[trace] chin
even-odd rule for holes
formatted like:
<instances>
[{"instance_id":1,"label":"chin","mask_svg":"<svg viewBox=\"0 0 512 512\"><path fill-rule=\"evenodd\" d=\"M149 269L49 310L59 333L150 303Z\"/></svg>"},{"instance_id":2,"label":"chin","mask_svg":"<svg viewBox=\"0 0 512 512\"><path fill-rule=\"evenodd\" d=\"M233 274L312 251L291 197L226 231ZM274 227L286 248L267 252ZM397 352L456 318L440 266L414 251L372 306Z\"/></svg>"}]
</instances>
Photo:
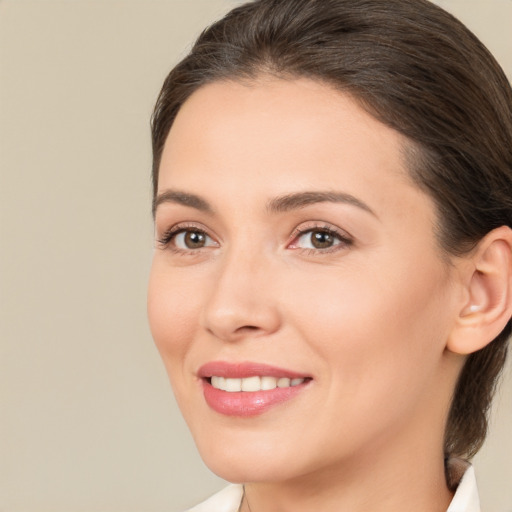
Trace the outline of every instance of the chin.
<instances>
[{"instance_id":1,"label":"chin","mask_svg":"<svg viewBox=\"0 0 512 512\"><path fill-rule=\"evenodd\" d=\"M199 452L205 464L213 473L226 480L233 483L256 482L272 482L283 481L295 478L310 471L312 466L304 462L309 459L303 450L301 458L295 442L286 443L286 435L277 440L275 433L255 432L255 431L243 433L239 431L225 435L209 436L194 435Z\"/></svg>"},{"instance_id":2,"label":"chin","mask_svg":"<svg viewBox=\"0 0 512 512\"><path fill-rule=\"evenodd\" d=\"M261 482L274 482L287 480L294 477L297 469L295 467L292 475L289 469L293 463L289 462L285 463L281 463L271 456L253 458L250 453L239 453L226 456L214 456L216 457L202 456L203 460L209 469L218 476L227 481L234 483Z\"/></svg>"}]
</instances>

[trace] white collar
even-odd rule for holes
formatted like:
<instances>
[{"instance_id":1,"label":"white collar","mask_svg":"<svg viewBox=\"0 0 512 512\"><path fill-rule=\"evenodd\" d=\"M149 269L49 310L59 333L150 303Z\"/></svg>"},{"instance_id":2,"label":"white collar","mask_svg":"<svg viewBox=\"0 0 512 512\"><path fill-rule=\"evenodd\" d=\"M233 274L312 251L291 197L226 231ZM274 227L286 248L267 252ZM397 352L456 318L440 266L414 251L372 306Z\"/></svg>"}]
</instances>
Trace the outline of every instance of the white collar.
<instances>
[{"instance_id":1,"label":"white collar","mask_svg":"<svg viewBox=\"0 0 512 512\"><path fill-rule=\"evenodd\" d=\"M474 470L473 466L468 465L460 482L447 512L480 512L480 506ZM243 492L243 487L239 484L232 484L210 498L204 502L186 512L237 512L241 503Z\"/></svg>"},{"instance_id":2,"label":"white collar","mask_svg":"<svg viewBox=\"0 0 512 512\"><path fill-rule=\"evenodd\" d=\"M187 512L237 512L241 503L243 495L243 486L240 484L232 484L222 490L204 502L188 510Z\"/></svg>"},{"instance_id":3,"label":"white collar","mask_svg":"<svg viewBox=\"0 0 512 512\"><path fill-rule=\"evenodd\" d=\"M473 466L469 465L464 474L457 488L456 492L447 512L480 512L480 505L475 474Z\"/></svg>"}]
</instances>

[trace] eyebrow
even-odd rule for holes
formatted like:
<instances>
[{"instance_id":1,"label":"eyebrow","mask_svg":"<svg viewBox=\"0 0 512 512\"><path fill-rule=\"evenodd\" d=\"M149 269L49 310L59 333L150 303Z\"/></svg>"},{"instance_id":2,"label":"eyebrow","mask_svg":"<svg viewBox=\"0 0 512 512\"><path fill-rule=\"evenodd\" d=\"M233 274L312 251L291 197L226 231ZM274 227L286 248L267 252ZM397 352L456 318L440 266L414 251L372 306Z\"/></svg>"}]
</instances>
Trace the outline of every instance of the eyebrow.
<instances>
[{"instance_id":1,"label":"eyebrow","mask_svg":"<svg viewBox=\"0 0 512 512\"><path fill-rule=\"evenodd\" d=\"M173 190L166 190L160 194L153 200L152 211L154 216L157 208L160 204L167 203L173 203L193 208L206 213L212 214L214 211L210 204L202 198L194 194Z\"/></svg>"},{"instance_id":2,"label":"eyebrow","mask_svg":"<svg viewBox=\"0 0 512 512\"><path fill-rule=\"evenodd\" d=\"M311 205L324 202L348 204L359 208L377 217L374 211L365 203L354 196L346 193L333 191L306 191L304 192L294 193L272 199L267 205L267 210L272 213L279 213L304 208Z\"/></svg>"},{"instance_id":3,"label":"eyebrow","mask_svg":"<svg viewBox=\"0 0 512 512\"><path fill-rule=\"evenodd\" d=\"M359 208L377 217L375 213L367 204L350 194L332 191L305 191L303 192L293 193L271 199L267 204L266 208L269 213L281 213L299 209L315 204L324 202L348 204ZM213 214L214 210L210 204L204 199L194 194L175 190L166 190L157 196L153 202L153 216L158 206L163 203L172 203L190 207L209 214Z\"/></svg>"}]
</instances>

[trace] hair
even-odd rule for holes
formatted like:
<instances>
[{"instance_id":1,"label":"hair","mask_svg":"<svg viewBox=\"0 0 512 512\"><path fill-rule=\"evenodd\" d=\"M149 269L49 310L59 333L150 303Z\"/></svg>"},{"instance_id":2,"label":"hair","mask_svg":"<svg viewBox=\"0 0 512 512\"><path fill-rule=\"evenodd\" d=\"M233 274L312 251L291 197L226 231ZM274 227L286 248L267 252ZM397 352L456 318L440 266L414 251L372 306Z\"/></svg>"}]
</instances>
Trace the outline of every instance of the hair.
<instances>
[{"instance_id":1,"label":"hair","mask_svg":"<svg viewBox=\"0 0 512 512\"><path fill-rule=\"evenodd\" d=\"M485 46L457 19L427 0L256 0L237 7L202 33L189 53L168 75L158 98L152 119L153 167L153 191L156 196L160 160L164 144L179 109L194 91L208 83L225 80L253 80L266 73L285 79L308 78L323 82L351 96L372 116L404 135L407 139L406 162L414 182L433 198L437 209L438 225L436 231L441 248L448 255L465 255L490 231L503 225L512 226L512 90L503 71ZM488 429L488 413L496 386L506 358L508 339L512 328L510 319L502 333L483 349L468 356L455 388L445 430L445 454L471 458L483 444Z\"/></svg>"}]
</instances>

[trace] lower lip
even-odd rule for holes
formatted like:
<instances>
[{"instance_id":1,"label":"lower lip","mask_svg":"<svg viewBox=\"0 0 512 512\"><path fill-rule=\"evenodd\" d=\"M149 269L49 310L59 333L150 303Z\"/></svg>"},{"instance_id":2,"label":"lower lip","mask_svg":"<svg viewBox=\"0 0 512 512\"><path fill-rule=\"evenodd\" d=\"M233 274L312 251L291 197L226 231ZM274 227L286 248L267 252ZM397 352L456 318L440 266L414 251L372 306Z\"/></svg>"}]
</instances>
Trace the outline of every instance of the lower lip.
<instances>
[{"instance_id":1,"label":"lower lip","mask_svg":"<svg viewBox=\"0 0 512 512\"><path fill-rule=\"evenodd\" d=\"M203 386L204 396L207 403L213 410L224 415L231 416L246 417L259 415L276 406L284 403L293 398L305 388L309 381L296 386L253 392L226 392L213 387L207 380L203 380Z\"/></svg>"}]
</instances>

